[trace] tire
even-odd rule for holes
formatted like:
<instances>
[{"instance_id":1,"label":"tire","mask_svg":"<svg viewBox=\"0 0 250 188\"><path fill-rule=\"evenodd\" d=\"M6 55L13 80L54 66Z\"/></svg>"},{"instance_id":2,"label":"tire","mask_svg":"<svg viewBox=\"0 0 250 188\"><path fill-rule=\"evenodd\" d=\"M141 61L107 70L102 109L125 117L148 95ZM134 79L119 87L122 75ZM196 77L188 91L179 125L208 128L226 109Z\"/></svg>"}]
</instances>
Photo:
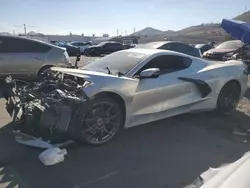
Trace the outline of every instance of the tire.
<instances>
[{"instance_id":1,"label":"tire","mask_svg":"<svg viewBox=\"0 0 250 188\"><path fill-rule=\"evenodd\" d=\"M95 145L101 145L107 142L113 138L118 132L123 125L124 115L123 111L120 104L116 101L108 97L99 97L88 101L74 113L73 121L72 121L70 129L70 135L74 140L83 142L88 144Z\"/></svg>"},{"instance_id":2,"label":"tire","mask_svg":"<svg viewBox=\"0 0 250 188\"><path fill-rule=\"evenodd\" d=\"M219 94L217 102L217 109L216 111L221 114L225 114L226 115L232 113L236 108L239 102L241 93L241 88L238 82L234 81L231 81L224 85Z\"/></svg>"},{"instance_id":3,"label":"tire","mask_svg":"<svg viewBox=\"0 0 250 188\"><path fill-rule=\"evenodd\" d=\"M53 66L45 66L41 68L38 72L38 77L43 76L41 75L52 67Z\"/></svg>"},{"instance_id":4,"label":"tire","mask_svg":"<svg viewBox=\"0 0 250 188\"><path fill-rule=\"evenodd\" d=\"M92 50L91 53L92 56L100 56L100 54L99 50Z\"/></svg>"},{"instance_id":5,"label":"tire","mask_svg":"<svg viewBox=\"0 0 250 188\"><path fill-rule=\"evenodd\" d=\"M88 49L85 49L83 53L83 55L88 56L89 54Z\"/></svg>"}]
</instances>

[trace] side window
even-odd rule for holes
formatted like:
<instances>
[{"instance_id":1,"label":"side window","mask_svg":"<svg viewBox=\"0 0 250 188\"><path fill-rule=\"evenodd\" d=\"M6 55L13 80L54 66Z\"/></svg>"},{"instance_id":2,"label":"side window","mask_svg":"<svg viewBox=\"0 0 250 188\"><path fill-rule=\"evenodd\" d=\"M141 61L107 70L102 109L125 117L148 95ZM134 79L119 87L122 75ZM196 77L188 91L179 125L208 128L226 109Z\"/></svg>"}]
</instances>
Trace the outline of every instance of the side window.
<instances>
[{"instance_id":1,"label":"side window","mask_svg":"<svg viewBox=\"0 0 250 188\"><path fill-rule=\"evenodd\" d=\"M172 45L175 47L173 47L175 51L180 52L186 54L188 54L188 50L186 46L181 44L176 44L178 43Z\"/></svg>"},{"instance_id":2,"label":"side window","mask_svg":"<svg viewBox=\"0 0 250 188\"><path fill-rule=\"evenodd\" d=\"M113 43L113 46L111 47L116 48L121 48L123 46L119 43Z\"/></svg>"},{"instance_id":3,"label":"side window","mask_svg":"<svg viewBox=\"0 0 250 188\"><path fill-rule=\"evenodd\" d=\"M106 48L107 48L111 47L111 43L107 43L102 46Z\"/></svg>"},{"instance_id":4,"label":"side window","mask_svg":"<svg viewBox=\"0 0 250 188\"><path fill-rule=\"evenodd\" d=\"M51 48L49 45L43 44L35 41L23 39L21 38L15 38L9 37L11 38L5 37L7 38L3 38L1 48L0 47L0 52L5 53L41 53L48 52Z\"/></svg>"},{"instance_id":5,"label":"side window","mask_svg":"<svg viewBox=\"0 0 250 188\"><path fill-rule=\"evenodd\" d=\"M168 43L160 47L160 49L169 50L176 51L174 49L174 45L173 47L172 43Z\"/></svg>"},{"instance_id":6,"label":"side window","mask_svg":"<svg viewBox=\"0 0 250 188\"><path fill-rule=\"evenodd\" d=\"M75 42L76 43L70 43L74 46L79 46L79 43Z\"/></svg>"},{"instance_id":7,"label":"side window","mask_svg":"<svg viewBox=\"0 0 250 188\"><path fill-rule=\"evenodd\" d=\"M137 74L138 75L143 70L151 68L159 68L160 70L160 74L170 73L188 68L192 64L192 60L188 58L180 56L170 55L161 55L163 56L159 56L153 59L144 66Z\"/></svg>"},{"instance_id":8,"label":"side window","mask_svg":"<svg viewBox=\"0 0 250 188\"><path fill-rule=\"evenodd\" d=\"M197 57L201 57L200 56L199 50L198 50L195 48L191 46L185 44L173 43L169 43L161 47L165 47L160 49L163 49L170 50L182 53L193 56Z\"/></svg>"},{"instance_id":9,"label":"side window","mask_svg":"<svg viewBox=\"0 0 250 188\"><path fill-rule=\"evenodd\" d=\"M80 42L79 41L78 46L84 46L85 44Z\"/></svg>"},{"instance_id":10,"label":"side window","mask_svg":"<svg viewBox=\"0 0 250 188\"><path fill-rule=\"evenodd\" d=\"M199 50L198 49L191 46L186 45L188 46L186 46L187 52L187 54L192 56L199 57L201 56L199 55L201 55Z\"/></svg>"}]
</instances>

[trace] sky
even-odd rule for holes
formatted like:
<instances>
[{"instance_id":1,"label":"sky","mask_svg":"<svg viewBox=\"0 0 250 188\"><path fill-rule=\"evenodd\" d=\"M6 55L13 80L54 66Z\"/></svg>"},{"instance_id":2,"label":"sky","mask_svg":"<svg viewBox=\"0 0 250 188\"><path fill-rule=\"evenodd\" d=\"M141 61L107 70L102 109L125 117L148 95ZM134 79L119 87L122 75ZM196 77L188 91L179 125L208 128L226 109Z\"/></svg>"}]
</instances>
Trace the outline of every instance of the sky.
<instances>
[{"instance_id":1,"label":"sky","mask_svg":"<svg viewBox=\"0 0 250 188\"><path fill-rule=\"evenodd\" d=\"M27 27L27 32L32 31L48 34L57 34L62 35L71 33L76 34L92 35L101 36L104 32L114 37L117 33L117 29L119 29L119 34L131 34L134 30L138 31L146 27L151 27L162 30L179 30L189 26L202 24L203 23L220 22L224 18L232 18L242 13L246 10L250 10L250 0L162 0L0 0L0 32L21 33L25 32L22 26L25 23Z\"/></svg>"}]
</instances>

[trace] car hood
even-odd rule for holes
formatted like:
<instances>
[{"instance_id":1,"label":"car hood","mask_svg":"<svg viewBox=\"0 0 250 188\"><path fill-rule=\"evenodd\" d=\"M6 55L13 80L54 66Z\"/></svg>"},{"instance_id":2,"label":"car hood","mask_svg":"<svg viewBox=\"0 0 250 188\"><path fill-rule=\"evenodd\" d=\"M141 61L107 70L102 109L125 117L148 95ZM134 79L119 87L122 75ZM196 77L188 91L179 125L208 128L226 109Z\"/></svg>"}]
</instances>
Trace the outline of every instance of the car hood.
<instances>
[{"instance_id":1,"label":"car hood","mask_svg":"<svg viewBox=\"0 0 250 188\"><path fill-rule=\"evenodd\" d=\"M88 79L92 77L118 77L115 75L113 75L105 73L93 71L91 71L80 69L69 68L55 67L50 68L54 71L62 72L62 73L71 75L83 78Z\"/></svg>"},{"instance_id":2,"label":"car hood","mask_svg":"<svg viewBox=\"0 0 250 188\"><path fill-rule=\"evenodd\" d=\"M235 49L218 49L214 48L216 49L211 49L207 51L207 53L218 54L222 54L229 53L235 51Z\"/></svg>"},{"instance_id":3,"label":"car hood","mask_svg":"<svg viewBox=\"0 0 250 188\"><path fill-rule=\"evenodd\" d=\"M83 78L87 80L92 81L105 82L105 77L106 79L107 80L133 80L133 78L129 78L129 77L115 75L102 72L91 71L82 69L69 68L57 67L51 67L51 70L61 72L65 74L66 74L74 76Z\"/></svg>"},{"instance_id":4,"label":"car hood","mask_svg":"<svg viewBox=\"0 0 250 188\"><path fill-rule=\"evenodd\" d=\"M52 67L51 70L61 72L70 75L83 78L88 81L91 82L90 86L84 88L84 91L88 97L90 97L102 91L111 91L116 93L123 97L126 93L129 94L125 91L129 90L131 91L135 91L139 81L136 79L123 76L113 75L105 73L78 69L68 68L56 67Z\"/></svg>"}]
</instances>

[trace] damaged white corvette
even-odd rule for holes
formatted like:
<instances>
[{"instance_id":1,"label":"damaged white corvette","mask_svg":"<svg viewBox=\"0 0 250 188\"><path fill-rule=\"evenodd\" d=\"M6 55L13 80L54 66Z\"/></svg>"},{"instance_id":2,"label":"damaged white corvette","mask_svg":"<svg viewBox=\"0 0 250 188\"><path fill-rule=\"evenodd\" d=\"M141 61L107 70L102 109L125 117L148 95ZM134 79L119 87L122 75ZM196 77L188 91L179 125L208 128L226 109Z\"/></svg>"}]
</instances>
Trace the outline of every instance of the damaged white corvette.
<instances>
[{"instance_id":1,"label":"damaged white corvette","mask_svg":"<svg viewBox=\"0 0 250 188\"><path fill-rule=\"evenodd\" d=\"M217 110L218 113L227 114L233 111L246 90L248 77L247 67L240 61L216 62L210 62L180 53L171 51L150 49L140 49L136 48L117 52L102 58L86 66L82 69L75 69L54 67L49 71L45 72L37 82L24 84L19 84L17 80L7 78L4 92L4 96L7 100L6 109L12 115L13 120L20 123L19 129L33 135L49 140L56 140L64 138L82 141L95 145L103 144L113 138L122 127L129 127L188 112L211 110Z\"/></svg>"}]
</instances>

